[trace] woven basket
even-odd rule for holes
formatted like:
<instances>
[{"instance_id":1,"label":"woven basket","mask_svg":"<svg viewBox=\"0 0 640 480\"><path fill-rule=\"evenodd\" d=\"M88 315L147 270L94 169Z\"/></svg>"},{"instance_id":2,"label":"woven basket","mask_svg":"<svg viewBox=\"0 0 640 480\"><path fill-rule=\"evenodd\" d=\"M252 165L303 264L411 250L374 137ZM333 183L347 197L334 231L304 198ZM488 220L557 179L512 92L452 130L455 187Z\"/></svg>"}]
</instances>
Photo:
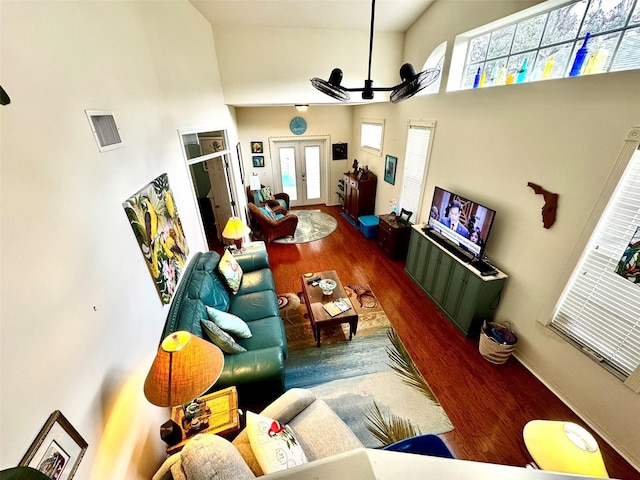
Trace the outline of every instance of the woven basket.
<instances>
[{"instance_id":1,"label":"woven basket","mask_svg":"<svg viewBox=\"0 0 640 480\"><path fill-rule=\"evenodd\" d=\"M504 364L515 349L518 343L508 345L499 343L486 333L487 329L496 328L506 328L513 332L513 331L509 322L502 324L494 322L489 322L485 321L480 333L479 350L480 354L488 361L495 364Z\"/></svg>"}]
</instances>

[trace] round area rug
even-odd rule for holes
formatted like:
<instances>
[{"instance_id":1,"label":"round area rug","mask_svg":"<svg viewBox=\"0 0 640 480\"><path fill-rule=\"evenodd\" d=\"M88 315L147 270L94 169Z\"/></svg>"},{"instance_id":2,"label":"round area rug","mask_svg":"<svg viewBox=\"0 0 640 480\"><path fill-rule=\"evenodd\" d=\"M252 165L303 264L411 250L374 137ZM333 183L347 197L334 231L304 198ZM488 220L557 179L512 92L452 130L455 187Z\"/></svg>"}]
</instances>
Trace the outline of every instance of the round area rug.
<instances>
[{"instance_id":1,"label":"round area rug","mask_svg":"<svg viewBox=\"0 0 640 480\"><path fill-rule=\"evenodd\" d=\"M290 213L295 214L299 218L294 237L285 237L273 240L273 243L292 244L305 243L321 239L328 236L336 230L338 223L335 218L318 210L290 210Z\"/></svg>"}]
</instances>

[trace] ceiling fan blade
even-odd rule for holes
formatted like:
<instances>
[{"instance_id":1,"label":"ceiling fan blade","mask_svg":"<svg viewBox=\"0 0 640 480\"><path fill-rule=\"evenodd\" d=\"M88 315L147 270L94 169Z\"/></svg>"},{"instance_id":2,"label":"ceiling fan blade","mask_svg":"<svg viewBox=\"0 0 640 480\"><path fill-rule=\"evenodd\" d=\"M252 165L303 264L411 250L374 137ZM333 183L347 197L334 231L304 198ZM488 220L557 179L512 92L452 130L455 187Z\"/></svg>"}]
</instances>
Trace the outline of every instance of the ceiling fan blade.
<instances>
[{"instance_id":1,"label":"ceiling fan blade","mask_svg":"<svg viewBox=\"0 0 640 480\"><path fill-rule=\"evenodd\" d=\"M441 70L435 69L428 69L416 74L411 64L405 64L401 67L400 74L403 82L394 88L390 96L390 101L393 103L398 103L409 98L410 98L437 80Z\"/></svg>"},{"instance_id":2,"label":"ceiling fan blade","mask_svg":"<svg viewBox=\"0 0 640 480\"><path fill-rule=\"evenodd\" d=\"M347 101L350 97L345 88L340 85L343 77L342 69L334 68L331 73L328 81L315 77L311 79L312 86L323 93L335 99L342 101Z\"/></svg>"}]
</instances>

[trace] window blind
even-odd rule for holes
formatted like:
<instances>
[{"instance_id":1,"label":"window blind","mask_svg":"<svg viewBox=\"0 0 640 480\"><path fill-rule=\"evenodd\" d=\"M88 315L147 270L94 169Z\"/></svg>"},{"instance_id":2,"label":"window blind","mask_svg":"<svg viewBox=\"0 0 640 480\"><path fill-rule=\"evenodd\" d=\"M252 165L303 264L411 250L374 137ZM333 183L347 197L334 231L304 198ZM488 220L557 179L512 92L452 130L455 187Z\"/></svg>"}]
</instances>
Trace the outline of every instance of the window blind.
<instances>
[{"instance_id":1,"label":"window blind","mask_svg":"<svg viewBox=\"0 0 640 480\"><path fill-rule=\"evenodd\" d=\"M423 188L423 181L427 163L427 158L431 133L431 127L414 125L410 125L408 133L407 144L405 154L405 162L399 206L413 213L412 221L416 223L419 216L419 208L422 202Z\"/></svg>"},{"instance_id":2,"label":"window blind","mask_svg":"<svg viewBox=\"0 0 640 480\"><path fill-rule=\"evenodd\" d=\"M640 258L637 259L638 283L634 283L633 270L622 275L616 272L619 262L632 243L640 241L640 151L636 150L603 215L598 223L583 255L554 313L551 326L578 344L595 359L606 364L623 377L629 376L640 364Z\"/></svg>"},{"instance_id":3,"label":"window blind","mask_svg":"<svg viewBox=\"0 0 640 480\"><path fill-rule=\"evenodd\" d=\"M383 123L369 123L363 122L361 126L361 147L367 147L372 149L378 152L382 151Z\"/></svg>"}]
</instances>

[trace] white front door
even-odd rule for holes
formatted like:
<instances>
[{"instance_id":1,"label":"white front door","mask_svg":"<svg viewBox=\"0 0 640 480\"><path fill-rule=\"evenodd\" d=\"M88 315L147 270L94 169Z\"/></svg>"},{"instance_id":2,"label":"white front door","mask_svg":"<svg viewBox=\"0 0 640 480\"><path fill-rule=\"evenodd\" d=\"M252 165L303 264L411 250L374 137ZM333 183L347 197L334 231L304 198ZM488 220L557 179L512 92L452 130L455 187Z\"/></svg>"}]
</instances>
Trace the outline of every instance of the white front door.
<instances>
[{"instance_id":1,"label":"white front door","mask_svg":"<svg viewBox=\"0 0 640 480\"><path fill-rule=\"evenodd\" d=\"M324 143L323 139L314 141L276 142L276 169L281 179L283 192L289 194L291 206L297 206L310 205L322 203L323 199L322 180Z\"/></svg>"}]
</instances>

